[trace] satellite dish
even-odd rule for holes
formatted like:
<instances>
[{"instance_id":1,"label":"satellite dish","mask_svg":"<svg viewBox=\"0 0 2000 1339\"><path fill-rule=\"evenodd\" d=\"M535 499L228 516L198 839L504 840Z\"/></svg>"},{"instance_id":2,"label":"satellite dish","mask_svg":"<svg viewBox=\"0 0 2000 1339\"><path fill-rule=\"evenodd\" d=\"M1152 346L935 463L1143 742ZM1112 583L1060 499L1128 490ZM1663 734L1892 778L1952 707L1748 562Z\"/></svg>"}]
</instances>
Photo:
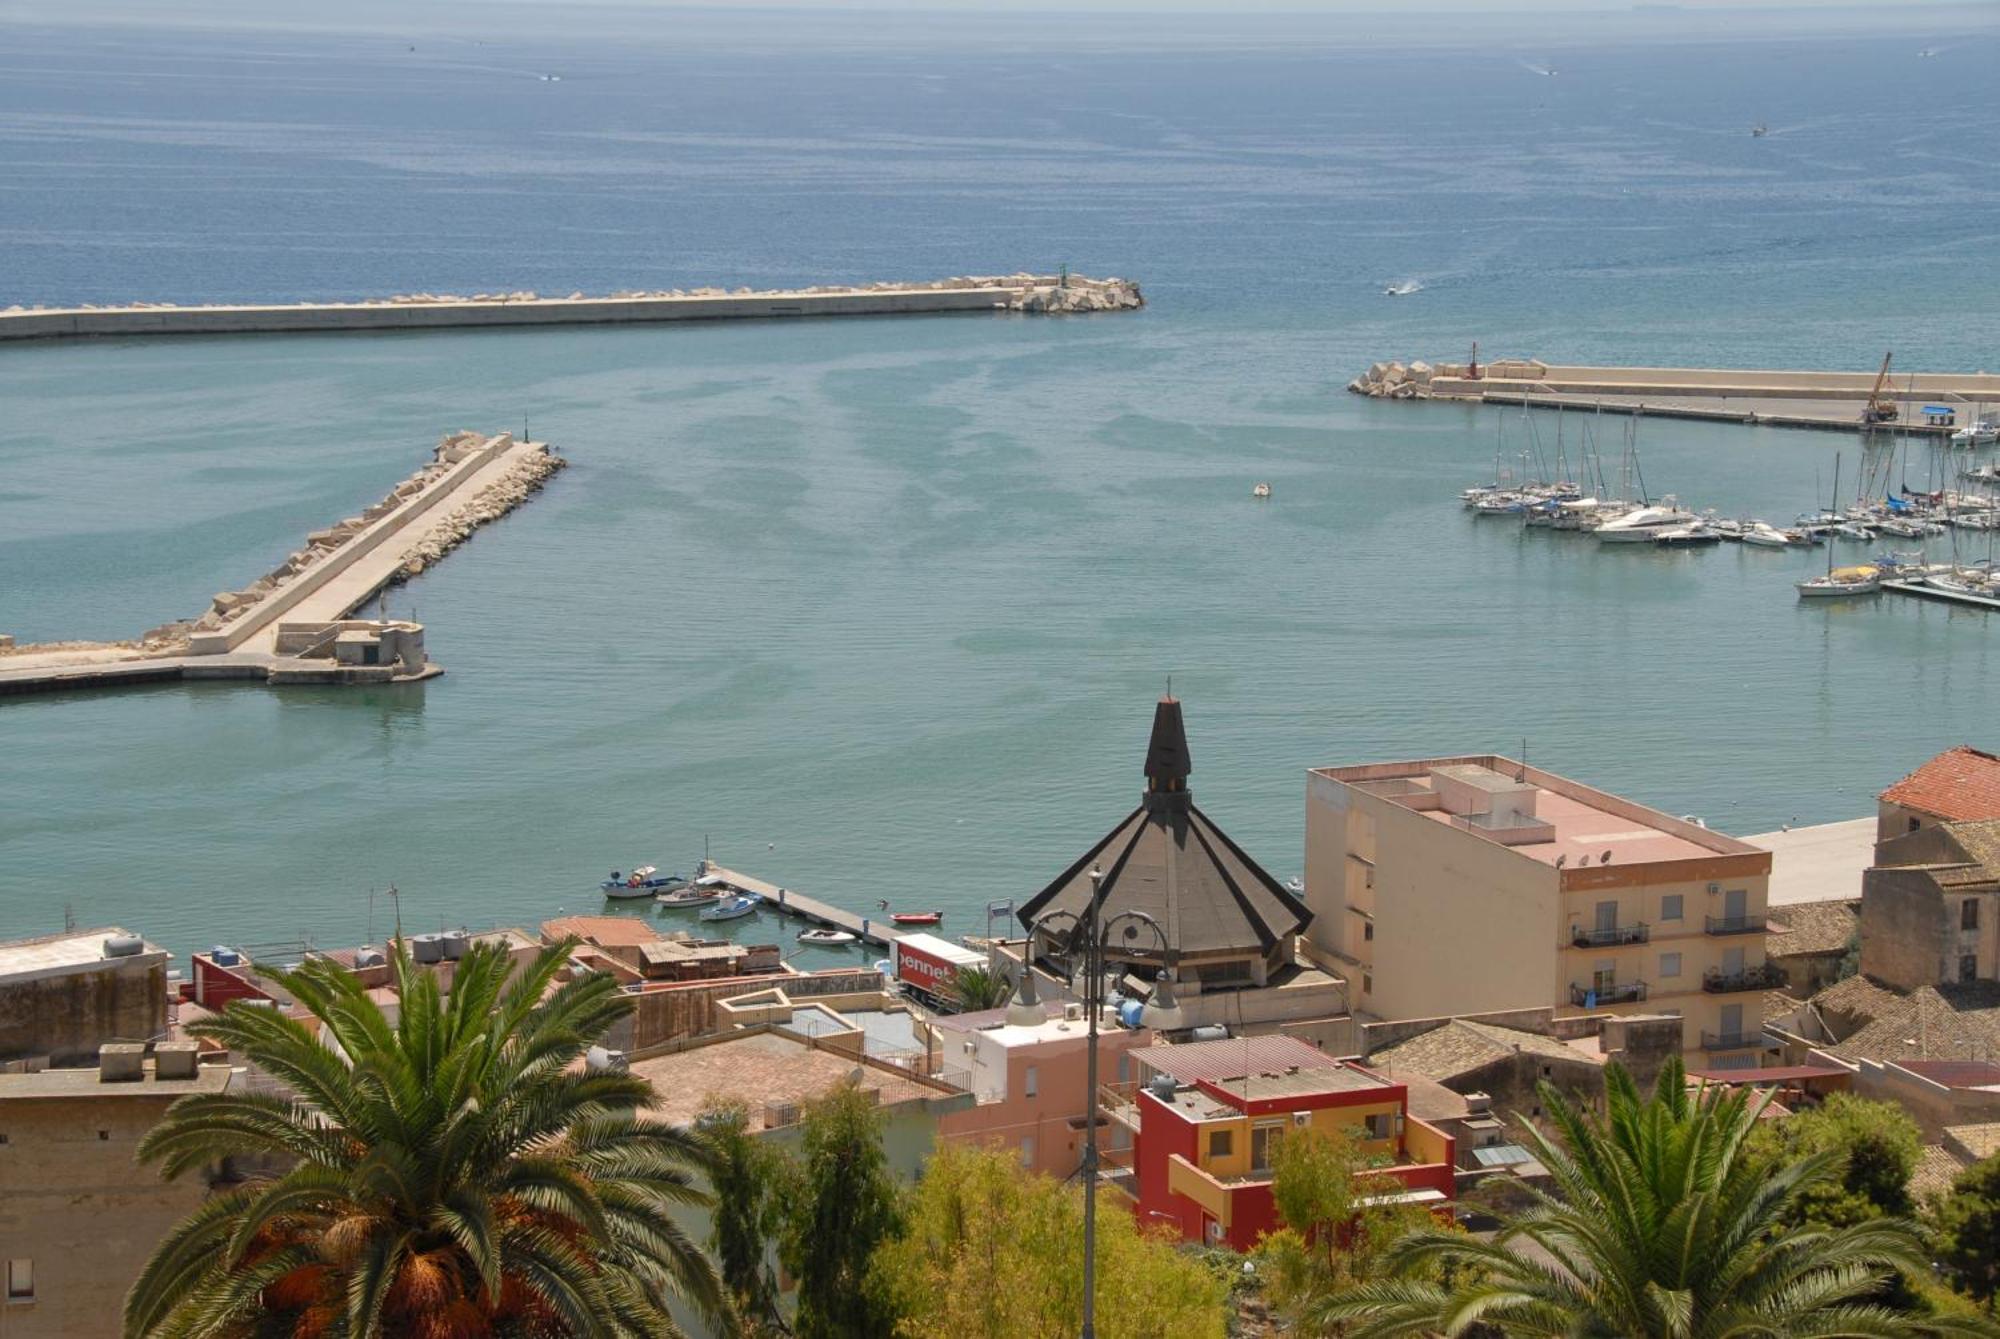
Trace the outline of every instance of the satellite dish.
<instances>
[{"instance_id":1,"label":"satellite dish","mask_svg":"<svg viewBox=\"0 0 2000 1339\"><path fill-rule=\"evenodd\" d=\"M1555 868L1559 869L1563 868L1566 863L1567 855L1558 855L1555 861Z\"/></svg>"},{"instance_id":2,"label":"satellite dish","mask_svg":"<svg viewBox=\"0 0 2000 1339\"><path fill-rule=\"evenodd\" d=\"M1607 849L1600 856L1600 864L1604 864L1609 863L1612 857L1612 852Z\"/></svg>"}]
</instances>

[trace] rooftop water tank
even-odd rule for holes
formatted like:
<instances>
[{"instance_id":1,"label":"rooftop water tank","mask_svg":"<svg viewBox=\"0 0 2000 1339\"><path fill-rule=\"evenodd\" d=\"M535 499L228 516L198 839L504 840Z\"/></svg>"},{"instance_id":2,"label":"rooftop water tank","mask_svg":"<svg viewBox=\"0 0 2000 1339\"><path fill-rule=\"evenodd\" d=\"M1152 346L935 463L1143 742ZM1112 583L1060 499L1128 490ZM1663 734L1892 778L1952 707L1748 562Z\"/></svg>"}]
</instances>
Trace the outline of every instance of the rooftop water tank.
<instances>
[{"instance_id":1,"label":"rooftop water tank","mask_svg":"<svg viewBox=\"0 0 2000 1339\"><path fill-rule=\"evenodd\" d=\"M441 937L444 959L455 961L463 959L470 943L470 935L462 930L444 933Z\"/></svg>"},{"instance_id":2,"label":"rooftop water tank","mask_svg":"<svg viewBox=\"0 0 2000 1339\"><path fill-rule=\"evenodd\" d=\"M1135 1029L1143 1025L1141 1021L1145 1005L1143 1001L1127 999L1116 1005L1118 1019L1123 1027Z\"/></svg>"},{"instance_id":3,"label":"rooftop water tank","mask_svg":"<svg viewBox=\"0 0 2000 1339\"><path fill-rule=\"evenodd\" d=\"M108 936L102 943L103 956L107 958L134 956L143 950L143 942L139 937L127 934Z\"/></svg>"},{"instance_id":4,"label":"rooftop water tank","mask_svg":"<svg viewBox=\"0 0 2000 1339\"><path fill-rule=\"evenodd\" d=\"M1228 1039L1229 1033L1227 1026L1220 1024L1212 1024L1195 1028L1190 1032L1190 1041L1215 1041Z\"/></svg>"},{"instance_id":5,"label":"rooftop water tank","mask_svg":"<svg viewBox=\"0 0 2000 1339\"><path fill-rule=\"evenodd\" d=\"M1162 1101L1171 1103L1177 1088L1177 1082L1172 1075L1161 1072L1148 1081L1148 1090Z\"/></svg>"},{"instance_id":6,"label":"rooftop water tank","mask_svg":"<svg viewBox=\"0 0 2000 1339\"><path fill-rule=\"evenodd\" d=\"M625 1072L628 1067L627 1057L624 1051L611 1049L601 1046L592 1046L586 1054L586 1069L591 1072Z\"/></svg>"},{"instance_id":7,"label":"rooftop water tank","mask_svg":"<svg viewBox=\"0 0 2000 1339\"><path fill-rule=\"evenodd\" d=\"M434 934L422 934L413 937L410 942L414 960L420 964L435 964L443 960L444 946L442 936Z\"/></svg>"},{"instance_id":8,"label":"rooftop water tank","mask_svg":"<svg viewBox=\"0 0 2000 1339\"><path fill-rule=\"evenodd\" d=\"M225 946L217 945L210 950L209 957L216 966L229 967L239 965L242 956L236 951Z\"/></svg>"},{"instance_id":9,"label":"rooftop water tank","mask_svg":"<svg viewBox=\"0 0 2000 1339\"><path fill-rule=\"evenodd\" d=\"M355 951L354 960L356 968L366 968L384 965L386 960L384 954L379 950L371 946L362 946Z\"/></svg>"}]
</instances>

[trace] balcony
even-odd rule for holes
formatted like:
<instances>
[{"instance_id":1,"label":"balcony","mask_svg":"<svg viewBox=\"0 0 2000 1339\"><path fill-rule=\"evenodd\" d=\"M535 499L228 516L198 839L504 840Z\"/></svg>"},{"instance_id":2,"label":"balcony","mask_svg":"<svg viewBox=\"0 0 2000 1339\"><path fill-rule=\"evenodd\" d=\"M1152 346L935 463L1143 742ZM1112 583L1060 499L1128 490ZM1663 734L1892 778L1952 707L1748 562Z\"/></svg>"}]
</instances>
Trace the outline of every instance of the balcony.
<instances>
[{"instance_id":1,"label":"balcony","mask_svg":"<svg viewBox=\"0 0 2000 1339\"><path fill-rule=\"evenodd\" d=\"M1574 947L1583 948L1639 944L1649 942L1650 928L1648 924L1641 922L1633 924L1608 928L1586 928L1579 926L1572 928L1572 943Z\"/></svg>"},{"instance_id":2,"label":"balcony","mask_svg":"<svg viewBox=\"0 0 2000 1339\"><path fill-rule=\"evenodd\" d=\"M1599 986L1590 986L1573 984L1570 988L1570 1000L1573 1007L1588 1008L1601 1007L1618 1004L1641 1002L1647 998L1647 984L1642 981Z\"/></svg>"},{"instance_id":3,"label":"balcony","mask_svg":"<svg viewBox=\"0 0 2000 1339\"><path fill-rule=\"evenodd\" d=\"M1767 963L1734 972L1726 972L1716 969L1705 970L1702 980L1703 992L1720 994L1758 991L1780 988L1786 985L1788 978L1782 969Z\"/></svg>"},{"instance_id":4,"label":"balcony","mask_svg":"<svg viewBox=\"0 0 2000 1339\"><path fill-rule=\"evenodd\" d=\"M1705 933L1720 936L1753 933L1763 933L1766 929L1766 917L1760 914L1728 917L1705 916Z\"/></svg>"},{"instance_id":5,"label":"balcony","mask_svg":"<svg viewBox=\"0 0 2000 1339\"><path fill-rule=\"evenodd\" d=\"M1713 1033L1703 1030L1700 1035L1703 1050L1715 1051L1749 1049L1766 1049L1770 1046L1761 1033Z\"/></svg>"}]
</instances>

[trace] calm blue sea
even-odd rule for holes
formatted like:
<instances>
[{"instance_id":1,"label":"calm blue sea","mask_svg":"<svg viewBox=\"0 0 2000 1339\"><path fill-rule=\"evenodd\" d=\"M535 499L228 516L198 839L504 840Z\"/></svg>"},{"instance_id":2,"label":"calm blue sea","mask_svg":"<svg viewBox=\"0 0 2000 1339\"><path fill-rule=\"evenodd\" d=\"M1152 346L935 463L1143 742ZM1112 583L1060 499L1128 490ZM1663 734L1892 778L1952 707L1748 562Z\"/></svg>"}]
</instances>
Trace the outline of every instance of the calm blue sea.
<instances>
[{"instance_id":1,"label":"calm blue sea","mask_svg":"<svg viewBox=\"0 0 2000 1339\"><path fill-rule=\"evenodd\" d=\"M1980 368L2000 365L2000 101L1985 95L1999 42L1992 10L1906 10L1898 28L1857 33L1820 14L1721 29L1686 16L1518 22L894 16L731 16L582 8L538 31L503 5L273 30L213 8L170 31L91 12L52 19L0 9L0 304L341 298L403 291L586 290L915 278L1057 266L1139 278L1151 302L1139 315L97 343L0 349L0 629L26 639L121 636L196 611L403 477L445 430L529 426L575 462L541 497L389 601L425 621L444 679L398 691L273 691L232 685L0 700L0 935L117 921L172 946L381 934L393 881L407 922L526 923L596 905L586 890L612 866L718 859L850 904L943 905L969 931L987 900L1030 895L1132 806L1150 711L1168 675L1187 703L1198 801L1282 879L1301 867L1304 768L1426 752L1526 748L1534 762L1741 833L1864 813L1873 791L1943 745L1995 741L1996 624L1987 616L1907 601L1803 607L1790 587L1821 555L1619 552L1467 516L1454 495L1490 472L1499 412L1363 402L1341 387L1373 359L1523 353L1558 361L1789 366ZM1727 513L1790 518L1858 466L1846 436L1653 421L1639 433L1647 484Z\"/></svg>"}]
</instances>

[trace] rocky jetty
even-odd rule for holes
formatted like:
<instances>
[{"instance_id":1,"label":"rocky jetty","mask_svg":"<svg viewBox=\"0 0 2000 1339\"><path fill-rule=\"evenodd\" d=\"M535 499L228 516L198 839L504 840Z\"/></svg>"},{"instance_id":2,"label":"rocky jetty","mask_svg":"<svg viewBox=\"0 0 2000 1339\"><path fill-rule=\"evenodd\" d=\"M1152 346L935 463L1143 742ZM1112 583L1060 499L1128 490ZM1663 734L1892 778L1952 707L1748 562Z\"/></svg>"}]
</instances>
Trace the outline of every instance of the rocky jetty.
<instances>
[{"instance_id":1,"label":"rocky jetty","mask_svg":"<svg viewBox=\"0 0 2000 1339\"><path fill-rule=\"evenodd\" d=\"M408 550L391 583L399 585L422 572L468 539L479 527L505 516L542 488L549 478L568 464L567 459L544 448L524 456L503 477L439 520ZM481 439L477 433L459 434L477 444Z\"/></svg>"},{"instance_id":2,"label":"rocky jetty","mask_svg":"<svg viewBox=\"0 0 2000 1339\"><path fill-rule=\"evenodd\" d=\"M1429 397L1431 381L1436 371L1430 363L1416 361L1406 365L1400 362L1375 363L1364 373L1349 383L1347 389L1352 393L1378 398L1412 399Z\"/></svg>"}]
</instances>

